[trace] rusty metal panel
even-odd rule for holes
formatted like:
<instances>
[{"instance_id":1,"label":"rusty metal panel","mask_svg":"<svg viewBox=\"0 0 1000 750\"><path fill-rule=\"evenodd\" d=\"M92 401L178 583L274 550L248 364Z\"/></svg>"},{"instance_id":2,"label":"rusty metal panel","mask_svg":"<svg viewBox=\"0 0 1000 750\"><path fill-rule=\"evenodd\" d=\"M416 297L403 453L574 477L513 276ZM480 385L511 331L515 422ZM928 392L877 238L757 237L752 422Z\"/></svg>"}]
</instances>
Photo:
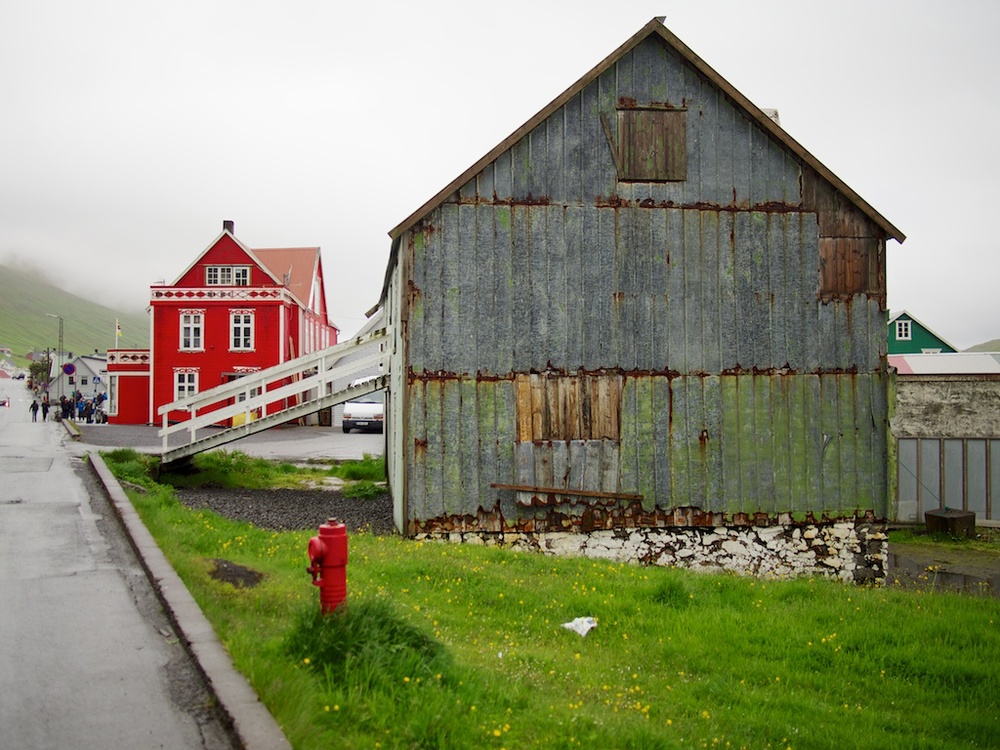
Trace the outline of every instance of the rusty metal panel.
<instances>
[{"instance_id":1,"label":"rusty metal panel","mask_svg":"<svg viewBox=\"0 0 1000 750\"><path fill-rule=\"evenodd\" d=\"M485 336L495 340L497 361L495 374L510 372L514 369L514 348L511 344L515 328L522 326L522 318L515 304L515 291L517 270L514 265L512 215L512 208L505 206L495 208L496 221L495 226L495 247L485 248L484 252L495 251L496 265L495 285L494 289L496 314L494 319L485 321L466 321L466 325L477 327L477 332L484 327L493 330Z\"/></svg>"},{"instance_id":2,"label":"rusty metal panel","mask_svg":"<svg viewBox=\"0 0 1000 750\"><path fill-rule=\"evenodd\" d=\"M406 502L408 515L425 518L432 517L437 508L428 505L426 494L427 483L425 473L427 446L427 425L424 388L415 384L407 387L405 398L409 431L408 438L402 448L406 453Z\"/></svg>"},{"instance_id":3,"label":"rusty metal panel","mask_svg":"<svg viewBox=\"0 0 1000 750\"><path fill-rule=\"evenodd\" d=\"M564 210L564 226L566 251L564 295L562 302L566 324L566 342L565 355L567 363L584 363L584 334L586 323L581 307L580 301L586 299L585 270L590 264L590 254L587 250L584 240L584 208L577 206L567 206Z\"/></svg>"},{"instance_id":4,"label":"rusty metal panel","mask_svg":"<svg viewBox=\"0 0 1000 750\"><path fill-rule=\"evenodd\" d=\"M399 286L406 290L407 301L405 302L408 330L419 333L407 337L406 347L407 363L410 369L421 370L425 367L426 357L423 344L426 337L423 331L429 323L425 320L424 291L427 287L426 238L423 230L407 234L408 251L412 257L412 278L409 282L401 280Z\"/></svg>"},{"instance_id":5,"label":"rusty metal panel","mask_svg":"<svg viewBox=\"0 0 1000 750\"><path fill-rule=\"evenodd\" d=\"M491 165L493 172L493 182L494 193L500 201L510 201L514 195L513 178L514 169L513 158L513 149L500 155L495 162ZM489 195L491 193L483 193L481 191L480 196Z\"/></svg>"},{"instance_id":6,"label":"rusty metal panel","mask_svg":"<svg viewBox=\"0 0 1000 750\"><path fill-rule=\"evenodd\" d=\"M620 333L612 329L612 295L607 293L609 283L614 277L614 253L610 250L614 247L617 218L617 210L613 208L598 208L598 218L596 255L591 262L598 264L601 282L599 288L603 287L605 293L593 296L588 292L587 308L590 313L591 327L598 340L597 345L598 357L592 369L614 368L618 366L616 352L616 338Z\"/></svg>"},{"instance_id":7,"label":"rusty metal panel","mask_svg":"<svg viewBox=\"0 0 1000 750\"><path fill-rule=\"evenodd\" d=\"M475 355L463 371L490 373L498 372L498 351L497 324L499 316L507 314L507 309L498 309L494 291L497 286L497 253L493 247L496 218L494 212L485 211L479 206L466 206L468 210L473 213L475 225L474 246L466 249L474 251L475 259L469 266L474 279L474 288L470 288L469 293L474 299L472 314L475 320L494 320L493 326L477 326L474 330L466 326L465 331L470 341L470 348L474 347Z\"/></svg>"},{"instance_id":8,"label":"rusty metal panel","mask_svg":"<svg viewBox=\"0 0 1000 750\"><path fill-rule=\"evenodd\" d=\"M468 418L475 424L474 403L471 415L463 414L461 397L461 381L454 379L445 379L440 381L439 393L435 394L440 399L440 420L438 424L440 439L436 446L440 453L441 491L445 514L462 514L468 506L467 496L463 492L463 476L473 470L473 466L478 464L478 457L475 451L469 449L474 443L467 448L463 440L463 422ZM435 389L429 388L430 392L435 393Z\"/></svg>"}]
</instances>

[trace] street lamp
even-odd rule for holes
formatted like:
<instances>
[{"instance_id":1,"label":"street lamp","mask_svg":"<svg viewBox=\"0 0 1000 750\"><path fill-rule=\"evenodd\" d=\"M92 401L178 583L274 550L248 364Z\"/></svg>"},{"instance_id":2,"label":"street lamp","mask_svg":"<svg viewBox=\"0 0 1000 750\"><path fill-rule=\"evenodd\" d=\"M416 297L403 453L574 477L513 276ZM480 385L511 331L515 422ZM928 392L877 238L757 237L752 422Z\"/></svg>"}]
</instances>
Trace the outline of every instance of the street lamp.
<instances>
[{"instance_id":1,"label":"street lamp","mask_svg":"<svg viewBox=\"0 0 1000 750\"><path fill-rule=\"evenodd\" d=\"M63 382L60 376L62 375L62 368L64 328L64 322L62 317L56 314L46 313L46 316L58 319L59 323L58 334L59 363L57 377L59 377L59 392L60 402L62 401L63 393Z\"/></svg>"}]
</instances>

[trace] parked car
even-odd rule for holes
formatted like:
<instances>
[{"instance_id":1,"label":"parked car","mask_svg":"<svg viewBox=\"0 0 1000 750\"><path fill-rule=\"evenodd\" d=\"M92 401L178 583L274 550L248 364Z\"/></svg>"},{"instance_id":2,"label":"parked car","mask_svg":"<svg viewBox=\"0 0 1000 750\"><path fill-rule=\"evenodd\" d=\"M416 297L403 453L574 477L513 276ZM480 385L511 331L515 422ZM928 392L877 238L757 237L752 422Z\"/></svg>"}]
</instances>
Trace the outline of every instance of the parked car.
<instances>
[{"instance_id":1,"label":"parked car","mask_svg":"<svg viewBox=\"0 0 1000 750\"><path fill-rule=\"evenodd\" d=\"M384 423L384 392L379 390L345 403L343 411L342 428L344 433L350 433L352 429L367 431L383 432ZM373 376L356 380L351 383L351 387L373 380L379 376Z\"/></svg>"}]
</instances>

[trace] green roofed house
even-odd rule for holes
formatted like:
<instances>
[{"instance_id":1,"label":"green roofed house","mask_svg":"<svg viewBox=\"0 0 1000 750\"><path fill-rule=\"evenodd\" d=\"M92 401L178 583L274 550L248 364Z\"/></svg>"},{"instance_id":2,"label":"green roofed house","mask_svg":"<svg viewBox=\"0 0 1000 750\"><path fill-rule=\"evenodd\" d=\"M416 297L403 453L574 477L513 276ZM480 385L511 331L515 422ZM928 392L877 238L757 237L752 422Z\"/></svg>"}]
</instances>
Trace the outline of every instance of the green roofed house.
<instances>
[{"instance_id":1,"label":"green roofed house","mask_svg":"<svg viewBox=\"0 0 1000 750\"><path fill-rule=\"evenodd\" d=\"M902 354L927 354L954 353L958 350L948 342L910 314L905 310L901 310L890 317L888 321L888 351L889 355Z\"/></svg>"}]
</instances>

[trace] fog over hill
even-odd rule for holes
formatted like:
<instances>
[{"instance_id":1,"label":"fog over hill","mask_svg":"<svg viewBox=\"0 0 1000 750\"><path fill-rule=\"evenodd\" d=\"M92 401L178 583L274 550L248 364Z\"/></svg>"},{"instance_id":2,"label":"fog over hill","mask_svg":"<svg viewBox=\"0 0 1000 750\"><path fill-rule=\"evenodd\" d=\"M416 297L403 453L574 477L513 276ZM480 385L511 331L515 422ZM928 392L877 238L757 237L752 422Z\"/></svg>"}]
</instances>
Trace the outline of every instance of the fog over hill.
<instances>
[{"instance_id":1,"label":"fog over hill","mask_svg":"<svg viewBox=\"0 0 1000 750\"><path fill-rule=\"evenodd\" d=\"M0 346L12 349L15 363L24 366L28 352L57 348L59 339L59 318L63 324L63 350L78 355L119 347L147 348L149 341L149 319L144 311L121 311L91 301L85 297L100 298L101 275L99 271L75 274L71 285L86 286L87 295L72 293L53 281L54 271L34 268L21 263L6 263L0 266ZM119 338L115 335L116 320L123 331Z\"/></svg>"}]
</instances>

